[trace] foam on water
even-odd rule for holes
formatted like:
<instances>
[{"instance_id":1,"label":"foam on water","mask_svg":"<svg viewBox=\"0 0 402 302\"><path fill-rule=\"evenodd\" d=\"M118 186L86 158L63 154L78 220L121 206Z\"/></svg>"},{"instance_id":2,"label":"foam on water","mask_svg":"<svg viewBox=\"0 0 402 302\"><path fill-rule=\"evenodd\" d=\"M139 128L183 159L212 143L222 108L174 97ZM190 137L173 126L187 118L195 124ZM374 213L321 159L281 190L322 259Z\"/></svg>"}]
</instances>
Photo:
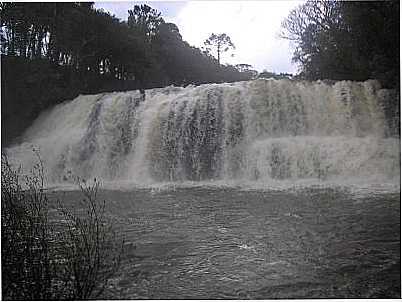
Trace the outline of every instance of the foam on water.
<instances>
[{"instance_id":1,"label":"foam on water","mask_svg":"<svg viewBox=\"0 0 402 302\"><path fill-rule=\"evenodd\" d=\"M253 188L285 189L300 186L322 185L327 186L334 184L374 188L379 186L400 189L400 138L389 137L390 130L384 114L383 105L394 95L381 88L376 81L356 82L343 81L332 84L321 82L298 82L286 80L255 80L255 81L181 87L170 87L147 90L144 97L137 91L81 96L72 101L65 102L43 113L25 133L21 143L6 150L12 163L21 164L27 171L37 161L31 147L39 148L47 173L47 178L51 186L69 188L72 175L88 179L98 178L109 188L123 189L133 187L169 188L177 186L235 186Z\"/></svg>"}]
</instances>

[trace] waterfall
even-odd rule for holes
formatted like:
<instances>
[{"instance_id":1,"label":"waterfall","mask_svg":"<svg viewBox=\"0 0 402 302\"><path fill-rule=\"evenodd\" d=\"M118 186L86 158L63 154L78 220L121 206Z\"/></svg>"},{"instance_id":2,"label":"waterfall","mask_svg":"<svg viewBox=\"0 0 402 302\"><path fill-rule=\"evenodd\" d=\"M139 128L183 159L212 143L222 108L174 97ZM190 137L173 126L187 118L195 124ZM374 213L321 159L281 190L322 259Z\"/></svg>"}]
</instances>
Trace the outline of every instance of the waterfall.
<instances>
[{"instance_id":1,"label":"waterfall","mask_svg":"<svg viewBox=\"0 0 402 302\"><path fill-rule=\"evenodd\" d=\"M383 106L393 95L380 87L377 81L355 82L343 81L330 84L322 81L304 82L285 80L260 79L252 81L183 87L170 87L146 90L145 96L135 91L80 96L73 100L62 103L43 113L25 133L20 144L10 147L6 151L11 161L29 169L36 162L32 147L40 150L49 181L53 183L68 182L71 175L87 178L96 178L108 181L127 181L135 183L153 183L167 181L202 181L231 180L268 182L286 180L314 179L318 181L337 179L374 179L378 181L399 181L400 167L400 139L389 136L390 130L385 118Z\"/></svg>"}]
</instances>

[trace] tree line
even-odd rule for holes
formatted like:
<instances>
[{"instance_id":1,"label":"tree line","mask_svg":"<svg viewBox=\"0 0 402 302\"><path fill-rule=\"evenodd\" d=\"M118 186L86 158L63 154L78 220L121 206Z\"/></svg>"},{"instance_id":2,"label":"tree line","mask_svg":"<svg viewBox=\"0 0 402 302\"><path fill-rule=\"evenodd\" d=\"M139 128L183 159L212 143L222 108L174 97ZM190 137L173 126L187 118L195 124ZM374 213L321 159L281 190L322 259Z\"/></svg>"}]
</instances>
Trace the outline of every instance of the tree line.
<instances>
[{"instance_id":1,"label":"tree line","mask_svg":"<svg viewBox=\"0 0 402 302\"><path fill-rule=\"evenodd\" d=\"M160 12L146 5L135 5L128 13L128 21L122 21L102 10L94 9L92 2L79 2L59 3L1 3L1 54L9 56L17 56L27 59L45 59L55 64L70 67L81 74L88 76L92 74L109 76L114 79L135 81L137 87L148 88L173 84L177 85L196 84L211 82L234 81L249 79L249 74L240 72L235 66L223 65L208 52L192 46L182 39L178 27L172 23L165 22Z\"/></svg>"},{"instance_id":2,"label":"tree line","mask_svg":"<svg viewBox=\"0 0 402 302\"><path fill-rule=\"evenodd\" d=\"M282 37L293 42L295 46L293 61L299 64L300 70L299 77L311 80L323 79L342 80L355 80L378 79L384 87L399 87L399 72L400 68L399 51L399 10L399 1L360 1L320 0L309 0L303 4L291 11L287 18L282 23Z\"/></svg>"},{"instance_id":3,"label":"tree line","mask_svg":"<svg viewBox=\"0 0 402 302\"><path fill-rule=\"evenodd\" d=\"M9 56L18 56L29 60L41 58L58 65L67 66L88 77L92 74L108 76L113 79L134 81L136 85L145 88L170 85L181 85L228 81L246 80L256 76L255 72L244 68L248 64L229 65L225 66L220 64L220 54L235 46L226 34L212 34L206 41L204 50L189 45L182 37L177 26L164 20L159 12L146 5L135 5L128 13L128 21L122 21L106 12L93 8L93 2L71 2L69 3L0 3L1 31L1 54ZM311 80L327 78L337 80L348 79L353 80L378 79L388 86L395 86L399 81L399 1L371 1L309 0L292 11L282 24L282 37L293 41L295 45L293 60L300 65L300 77ZM211 55L211 46L216 47L217 59Z\"/></svg>"}]
</instances>

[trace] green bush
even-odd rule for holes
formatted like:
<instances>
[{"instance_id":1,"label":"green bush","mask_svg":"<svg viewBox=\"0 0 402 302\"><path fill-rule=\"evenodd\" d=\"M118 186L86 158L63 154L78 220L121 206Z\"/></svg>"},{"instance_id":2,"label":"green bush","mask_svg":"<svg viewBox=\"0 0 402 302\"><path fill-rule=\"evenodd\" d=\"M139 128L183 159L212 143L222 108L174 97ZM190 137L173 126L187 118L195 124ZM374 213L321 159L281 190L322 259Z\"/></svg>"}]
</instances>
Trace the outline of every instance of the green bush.
<instances>
[{"instance_id":1,"label":"green bush","mask_svg":"<svg viewBox=\"0 0 402 302\"><path fill-rule=\"evenodd\" d=\"M100 202L97 198L99 183L95 179L93 185L87 185L84 181L79 181L79 186L84 197L79 203L79 207L75 210L62 206L60 200L57 204L55 211L51 211L48 198L45 192L44 171L41 159L37 152L38 162L27 175L23 175L21 168L15 170L9 163L6 156L2 155L2 199L1 203L2 235L2 298L9 300L24 300L87 299L99 297L110 279L119 267L122 252L123 242L117 239L111 221L106 214L104 201Z\"/></svg>"}]
</instances>

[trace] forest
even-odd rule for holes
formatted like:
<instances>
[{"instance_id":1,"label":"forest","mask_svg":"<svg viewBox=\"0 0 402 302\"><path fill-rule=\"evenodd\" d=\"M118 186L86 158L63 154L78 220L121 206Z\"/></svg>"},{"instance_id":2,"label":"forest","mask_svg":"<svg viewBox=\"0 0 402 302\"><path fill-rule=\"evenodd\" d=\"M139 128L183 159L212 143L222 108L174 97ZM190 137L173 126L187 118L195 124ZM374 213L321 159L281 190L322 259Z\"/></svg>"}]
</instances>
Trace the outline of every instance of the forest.
<instances>
[{"instance_id":1,"label":"forest","mask_svg":"<svg viewBox=\"0 0 402 302\"><path fill-rule=\"evenodd\" d=\"M383 87L392 88L399 87L400 59L399 41L400 37L399 16L399 1L336 1L310 0L292 11L282 24L282 37L295 43L295 48L293 60L300 68L299 78L311 80L325 79L338 80L354 80L361 81L369 79L376 79L380 81Z\"/></svg>"},{"instance_id":2,"label":"forest","mask_svg":"<svg viewBox=\"0 0 402 302\"><path fill-rule=\"evenodd\" d=\"M290 74L277 74L266 71L259 74L248 64L226 65L220 64L219 51L216 59L212 54L211 47L218 45L214 33L204 44L208 47L201 49L190 45L183 39L177 26L164 20L161 13L147 5L133 5L133 9L129 10L127 21L122 21L104 10L94 9L93 2L47 3L0 3L1 26L2 118L2 143L7 144L21 133L41 111L53 105L75 97L79 94L152 88L173 85L181 86L247 80L257 77L291 78ZM293 60L299 67L299 73L292 78L310 80L324 79L339 80L355 80L378 79L385 88L399 88L399 1L348 2L336 1L310 0L292 11L282 24L281 37L292 41L295 48ZM224 33L220 37L226 48L234 45Z\"/></svg>"}]
</instances>

